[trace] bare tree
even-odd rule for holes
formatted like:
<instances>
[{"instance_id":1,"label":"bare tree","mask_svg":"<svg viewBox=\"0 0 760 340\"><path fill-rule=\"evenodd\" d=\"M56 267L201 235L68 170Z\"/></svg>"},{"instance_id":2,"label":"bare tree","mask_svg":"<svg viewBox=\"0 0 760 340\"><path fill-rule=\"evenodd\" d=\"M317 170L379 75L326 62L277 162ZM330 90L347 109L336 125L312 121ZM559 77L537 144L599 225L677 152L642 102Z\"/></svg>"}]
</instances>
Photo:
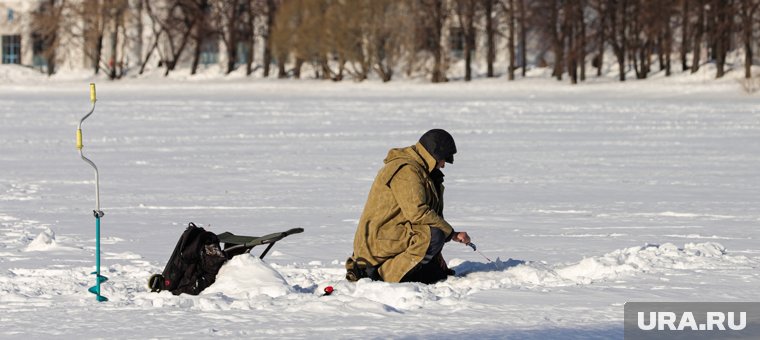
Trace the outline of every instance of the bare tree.
<instances>
[{"instance_id":1,"label":"bare tree","mask_svg":"<svg viewBox=\"0 0 760 340\"><path fill-rule=\"evenodd\" d=\"M106 7L103 3L103 0L84 0L75 10L78 16L82 18L83 24L84 54L89 58L95 74L99 74L101 67L101 59L103 46L103 42L106 26Z\"/></svg>"},{"instance_id":2,"label":"bare tree","mask_svg":"<svg viewBox=\"0 0 760 340\"><path fill-rule=\"evenodd\" d=\"M700 66L701 50L702 39L704 31L705 15L705 0L696 0L696 3L698 12L697 16L697 20L694 26L695 29L693 41L692 56L693 57L692 62L691 73L695 73L699 70Z\"/></svg>"},{"instance_id":3,"label":"bare tree","mask_svg":"<svg viewBox=\"0 0 760 340\"><path fill-rule=\"evenodd\" d=\"M255 47L256 33L256 20L262 11L257 0L245 0L246 6L244 25L243 33L245 45L247 51L246 56L246 75L249 76L253 73L253 67Z\"/></svg>"},{"instance_id":4,"label":"bare tree","mask_svg":"<svg viewBox=\"0 0 760 340\"><path fill-rule=\"evenodd\" d=\"M472 71L471 67L472 59L472 52L475 47L475 29L474 25L476 8L475 10L476 3L475 0L456 0L456 10L459 23L463 33L464 41L465 76L464 80L469 82L472 78Z\"/></svg>"},{"instance_id":5,"label":"bare tree","mask_svg":"<svg viewBox=\"0 0 760 340\"><path fill-rule=\"evenodd\" d=\"M520 37L519 41L520 51L520 55L521 63L520 61L521 73L522 77L526 77L527 67L527 46L528 12L526 9L526 0L516 0L519 2L520 22Z\"/></svg>"},{"instance_id":6,"label":"bare tree","mask_svg":"<svg viewBox=\"0 0 760 340\"><path fill-rule=\"evenodd\" d=\"M567 42L567 64L567 70L572 84L577 84L578 80L578 69L580 50L578 22L583 20L578 18L579 11L581 14L583 9L579 9L580 5L579 0L569 0L566 5L563 11L564 13L562 27L562 34Z\"/></svg>"},{"instance_id":7,"label":"bare tree","mask_svg":"<svg viewBox=\"0 0 760 340\"><path fill-rule=\"evenodd\" d=\"M57 51L60 45L59 32L63 23L64 16L62 15L66 4L64 0L59 1L53 0L47 0L39 4L38 8L32 12L32 29L35 33L35 38L42 47L41 51L37 51L45 61L46 65L46 72L49 77L56 72Z\"/></svg>"},{"instance_id":8,"label":"bare tree","mask_svg":"<svg viewBox=\"0 0 760 340\"><path fill-rule=\"evenodd\" d=\"M627 36L628 22L628 17L629 13L628 8L628 0L609 0L607 12L609 16L609 28L608 40L618 61L619 73L619 81L625 81L626 77L625 75L626 71L625 63L628 34Z\"/></svg>"},{"instance_id":9,"label":"bare tree","mask_svg":"<svg viewBox=\"0 0 760 340\"><path fill-rule=\"evenodd\" d=\"M665 29L663 33L664 37L660 37L663 46L660 50L661 56L664 52L665 58L665 64L664 68L666 77L671 75L671 57L673 50L673 40L672 19L675 15L675 11L676 11L674 6L668 6L667 11L663 11L662 14L664 16L663 23Z\"/></svg>"},{"instance_id":10,"label":"bare tree","mask_svg":"<svg viewBox=\"0 0 760 340\"><path fill-rule=\"evenodd\" d=\"M579 40L578 51L578 57L580 68L580 80L585 82L586 78L586 61L587 51L586 20L586 11L585 13L586 2L583 0L579 0L577 8L577 18L576 22L578 29Z\"/></svg>"},{"instance_id":11,"label":"bare tree","mask_svg":"<svg viewBox=\"0 0 760 340\"><path fill-rule=\"evenodd\" d=\"M409 21L413 20L406 14L412 12L408 2L392 0L373 0L369 2L371 7L368 20L370 24L369 43L368 49L372 52L372 56L373 69L383 82L390 81L393 75L398 62L402 54L405 42L408 38L404 33L412 30L412 25Z\"/></svg>"},{"instance_id":12,"label":"bare tree","mask_svg":"<svg viewBox=\"0 0 760 340\"><path fill-rule=\"evenodd\" d=\"M565 6L565 1L545 0L532 2L534 15L532 23L538 30L540 40L546 42L544 49L552 50L553 58L553 65L552 76L557 78L557 80L561 80L564 73L565 51L565 42L563 18Z\"/></svg>"},{"instance_id":13,"label":"bare tree","mask_svg":"<svg viewBox=\"0 0 760 340\"><path fill-rule=\"evenodd\" d=\"M597 77L601 77L604 64L605 44L606 36L605 32L607 28L608 6L606 6L607 0L597 0L594 3L594 10L596 13L597 22L596 29L597 38L596 45L597 50L596 55L593 59L593 64L597 69Z\"/></svg>"},{"instance_id":14,"label":"bare tree","mask_svg":"<svg viewBox=\"0 0 760 340\"><path fill-rule=\"evenodd\" d=\"M124 35L124 21L125 15L129 8L129 4L127 0L111 0L107 9L108 18L111 29L110 34L110 57L105 68L108 70L109 79L113 80L122 77L125 73L123 58L124 53L119 53L119 38Z\"/></svg>"},{"instance_id":15,"label":"bare tree","mask_svg":"<svg viewBox=\"0 0 760 340\"><path fill-rule=\"evenodd\" d=\"M744 70L744 76L747 80L751 78L751 68L753 57L752 43L755 21L754 16L760 5L760 1L754 0L740 0L739 8L739 12L741 20L741 35L744 48L745 57Z\"/></svg>"},{"instance_id":16,"label":"bare tree","mask_svg":"<svg viewBox=\"0 0 760 340\"><path fill-rule=\"evenodd\" d=\"M712 42L714 57L716 64L716 78L720 78L724 76L726 72L725 67L727 54L730 48L731 34L734 29L735 6L733 0L713 0L711 5L712 21Z\"/></svg>"},{"instance_id":17,"label":"bare tree","mask_svg":"<svg viewBox=\"0 0 760 340\"><path fill-rule=\"evenodd\" d=\"M154 50L160 55L159 67L165 67L164 76L168 76L169 73L175 69L179 62L183 53L191 39L190 38L199 19L194 10L194 5L187 0L171 0L169 1L157 2L145 1L144 3L146 12L151 20L151 26L154 33L154 41L143 62L140 73L144 71L146 65L149 61Z\"/></svg>"},{"instance_id":18,"label":"bare tree","mask_svg":"<svg viewBox=\"0 0 760 340\"><path fill-rule=\"evenodd\" d=\"M689 43L690 13L690 9L689 5L692 0L681 0L681 44L680 55L682 67L682 71L686 71L689 68L687 60L687 55L689 51Z\"/></svg>"},{"instance_id":19,"label":"bare tree","mask_svg":"<svg viewBox=\"0 0 760 340\"><path fill-rule=\"evenodd\" d=\"M146 66L151 59L154 52L158 51L160 54L160 50L158 48L160 40L161 42L162 34L165 32L162 25L156 20L153 20L154 16L148 0L142 0L147 12L151 18L152 41L151 46L143 58L141 64L139 72L140 76L144 73Z\"/></svg>"},{"instance_id":20,"label":"bare tree","mask_svg":"<svg viewBox=\"0 0 760 340\"><path fill-rule=\"evenodd\" d=\"M433 65L431 81L434 83L444 82L448 81L445 74L444 65L444 53L442 44L443 30L448 15L448 11L446 5L446 1L442 0L420 0L421 12L421 20L427 34L425 38L429 43L427 47L429 48L433 56Z\"/></svg>"},{"instance_id":21,"label":"bare tree","mask_svg":"<svg viewBox=\"0 0 760 340\"><path fill-rule=\"evenodd\" d=\"M274 28L275 18L277 14L278 4L277 0L266 0L266 29L264 33L263 73L264 77L268 77L270 72L270 67L272 59L272 35Z\"/></svg>"},{"instance_id":22,"label":"bare tree","mask_svg":"<svg viewBox=\"0 0 760 340\"><path fill-rule=\"evenodd\" d=\"M213 2L217 30L226 48L226 64L225 73L228 74L235 70L237 66L238 50L238 45L241 40L242 32L248 25L244 20L243 13L248 10L244 7L243 0L219 0Z\"/></svg>"},{"instance_id":23,"label":"bare tree","mask_svg":"<svg viewBox=\"0 0 760 340\"><path fill-rule=\"evenodd\" d=\"M188 0L188 6L189 10L196 19L196 23L191 38L194 43L194 47L190 75L196 75L203 49L208 40L213 35L213 29L209 20L209 16L211 12L211 5L208 0Z\"/></svg>"},{"instance_id":24,"label":"bare tree","mask_svg":"<svg viewBox=\"0 0 760 340\"><path fill-rule=\"evenodd\" d=\"M575 84L579 81L585 81L586 38L585 5L585 1L581 0L569 0L565 11L566 29L565 34L568 40L568 72L571 78L571 83Z\"/></svg>"},{"instance_id":25,"label":"bare tree","mask_svg":"<svg viewBox=\"0 0 760 340\"><path fill-rule=\"evenodd\" d=\"M495 41L496 29L494 23L494 0L482 0L484 12L484 17L486 24L485 30L486 32L486 47L487 77L494 77L494 64L496 56L496 50Z\"/></svg>"},{"instance_id":26,"label":"bare tree","mask_svg":"<svg viewBox=\"0 0 760 340\"><path fill-rule=\"evenodd\" d=\"M660 66L661 71L665 69L665 46L670 34L670 19L673 7L671 2L667 2L651 0L644 0L631 3L631 20L629 20L629 39L630 43L629 56L638 79L646 79L652 70L652 56L656 53Z\"/></svg>"},{"instance_id":27,"label":"bare tree","mask_svg":"<svg viewBox=\"0 0 760 340\"><path fill-rule=\"evenodd\" d=\"M508 0L505 2L501 2L502 9L508 16L508 40L507 48L508 56L508 66L507 70L508 74L508 80L514 80L515 78L516 61L515 60L515 49L516 13L515 0Z\"/></svg>"}]
</instances>

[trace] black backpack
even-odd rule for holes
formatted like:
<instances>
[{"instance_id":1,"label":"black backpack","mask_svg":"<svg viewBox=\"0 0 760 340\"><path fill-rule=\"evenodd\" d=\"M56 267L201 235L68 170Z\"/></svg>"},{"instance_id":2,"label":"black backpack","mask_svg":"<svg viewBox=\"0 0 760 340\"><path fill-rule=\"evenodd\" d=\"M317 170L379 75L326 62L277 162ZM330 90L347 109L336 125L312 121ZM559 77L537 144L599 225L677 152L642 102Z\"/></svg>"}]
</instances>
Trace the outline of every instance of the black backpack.
<instances>
[{"instance_id":1,"label":"black backpack","mask_svg":"<svg viewBox=\"0 0 760 340\"><path fill-rule=\"evenodd\" d=\"M149 281L149 287L152 292L159 292L163 290L170 290L175 296L182 293L197 295L213 283L220 268L228 260L227 256L220 246L217 234L207 231L191 222L180 238L162 274L154 274Z\"/></svg>"}]
</instances>

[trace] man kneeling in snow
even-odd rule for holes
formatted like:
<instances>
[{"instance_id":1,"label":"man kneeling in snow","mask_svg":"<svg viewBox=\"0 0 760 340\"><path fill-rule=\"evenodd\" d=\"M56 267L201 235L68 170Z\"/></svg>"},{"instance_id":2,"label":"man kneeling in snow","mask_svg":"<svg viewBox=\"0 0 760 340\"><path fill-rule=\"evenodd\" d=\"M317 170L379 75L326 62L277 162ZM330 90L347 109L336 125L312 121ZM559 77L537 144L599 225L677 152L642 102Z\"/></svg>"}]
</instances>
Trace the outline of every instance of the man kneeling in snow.
<instances>
[{"instance_id":1,"label":"man kneeling in snow","mask_svg":"<svg viewBox=\"0 0 760 340\"><path fill-rule=\"evenodd\" d=\"M467 244L471 240L466 232L456 232L443 217L443 174L440 169L444 168L446 162L453 163L453 155L457 152L453 137L445 130L434 129L425 133L415 145L404 148L391 149L373 183L355 234L353 255L346 263L348 281L356 281L364 277L389 282L414 282L433 283L444 279L453 273L447 266L441 254L444 243L451 240Z\"/></svg>"}]
</instances>

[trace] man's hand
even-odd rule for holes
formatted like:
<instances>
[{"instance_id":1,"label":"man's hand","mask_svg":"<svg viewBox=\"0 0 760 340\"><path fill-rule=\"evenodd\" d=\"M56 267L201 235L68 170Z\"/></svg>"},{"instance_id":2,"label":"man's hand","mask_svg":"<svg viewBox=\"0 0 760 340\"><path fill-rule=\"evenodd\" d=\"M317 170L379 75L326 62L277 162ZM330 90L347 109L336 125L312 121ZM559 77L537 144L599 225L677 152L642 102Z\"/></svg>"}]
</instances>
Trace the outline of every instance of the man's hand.
<instances>
[{"instance_id":1,"label":"man's hand","mask_svg":"<svg viewBox=\"0 0 760 340\"><path fill-rule=\"evenodd\" d=\"M471 240L467 232L455 232L452 238L453 241L461 243L467 244L471 242Z\"/></svg>"}]
</instances>

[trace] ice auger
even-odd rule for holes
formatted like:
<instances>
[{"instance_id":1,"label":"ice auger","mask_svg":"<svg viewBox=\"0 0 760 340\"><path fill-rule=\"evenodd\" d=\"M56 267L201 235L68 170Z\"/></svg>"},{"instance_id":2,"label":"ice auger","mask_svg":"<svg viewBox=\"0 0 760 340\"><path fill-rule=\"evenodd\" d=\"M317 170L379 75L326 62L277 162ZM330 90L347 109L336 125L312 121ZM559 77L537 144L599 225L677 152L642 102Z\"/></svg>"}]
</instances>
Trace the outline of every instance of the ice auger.
<instances>
[{"instance_id":1,"label":"ice auger","mask_svg":"<svg viewBox=\"0 0 760 340\"><path fill-rule=\"evenodd\" d=\"M84 120L94 113L96 101L96 92L94 83L90 83L90 95L91 109L79 122L76 135L76 146L79 152L80 157L94 169L95 173L95 199L96 207L93 213L96 220L95 239L96 245L95 249L96 265L96 270L90 274L96 275L96 285L89 288L88 291L96 295L97 300L100 302L109 301L106 297L101 295L101 284L107 281L109 279L100 273L100 219L104 216L104 212L100 210L99 183L99 174L97 166L89 159L83 155L83 136L81 127Z\"/></svg>"}]
</instances>

